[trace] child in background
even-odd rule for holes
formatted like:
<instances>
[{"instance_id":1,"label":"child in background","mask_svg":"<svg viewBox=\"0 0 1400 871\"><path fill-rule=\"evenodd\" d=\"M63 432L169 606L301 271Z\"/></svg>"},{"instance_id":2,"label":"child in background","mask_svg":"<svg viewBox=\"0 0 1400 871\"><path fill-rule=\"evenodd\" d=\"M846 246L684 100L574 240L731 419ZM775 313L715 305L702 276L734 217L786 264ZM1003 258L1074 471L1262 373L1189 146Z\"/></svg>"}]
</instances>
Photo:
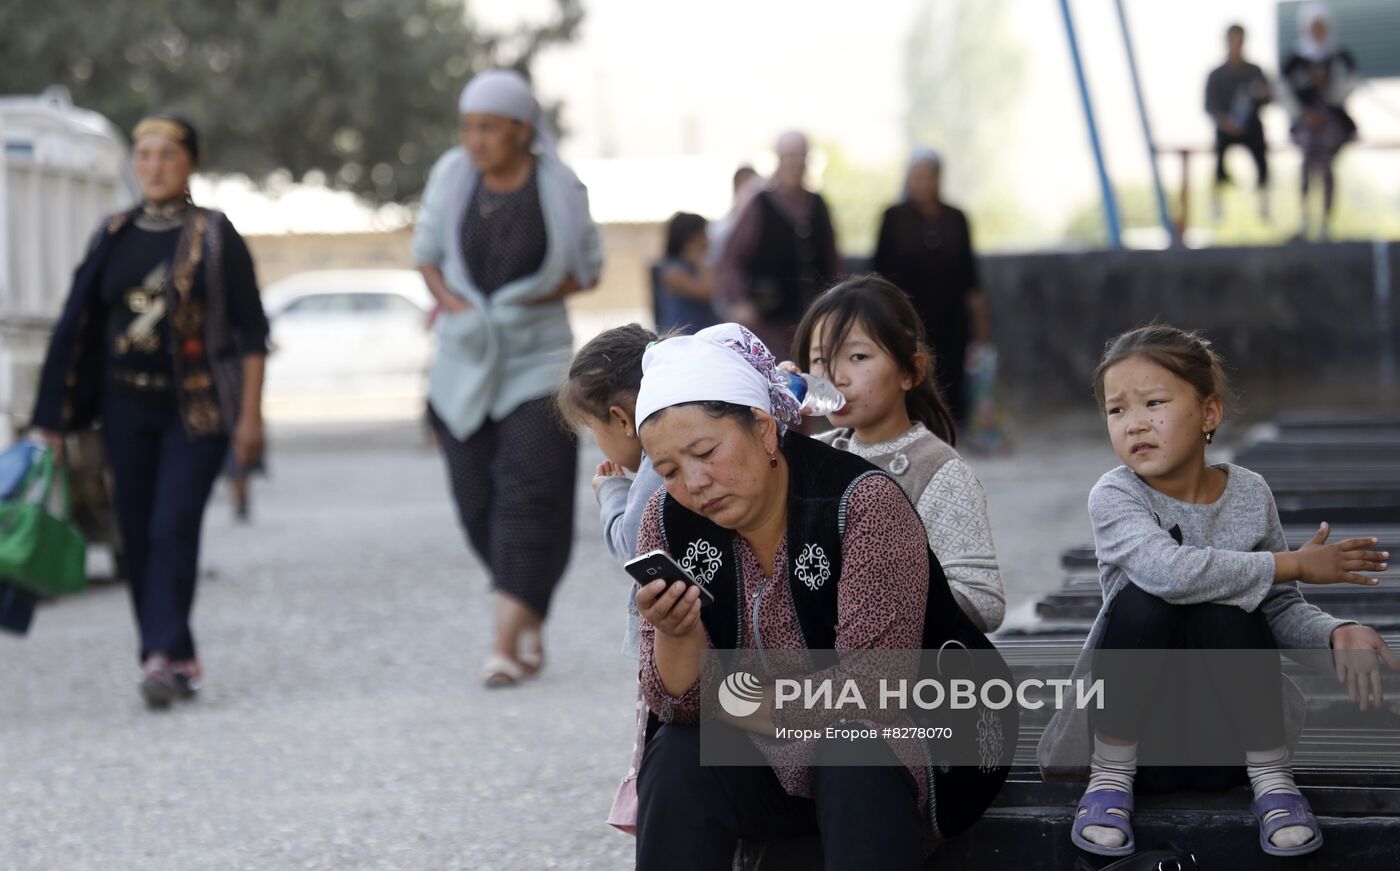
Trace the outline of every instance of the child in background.
<instances>
[{"instance_id":1,"label":"child in background","mask_svg":"<svg viewBox=\"0 0 1400 871\"><path fill-rule=\"evenodd\" d=\"M658 333L679 332L690 334L718 323L711 302L716 287L713 267L708 256L709 247L708 222L699 215L681 212L674 215L667 226L665 258L653 266L653 299Z\"/></svg>"},{"instance_id":2,"label":"child in background","mask_svg":"<svg viewBox=\"0 0 1400 871\"><path fill-rule=\"evenodd\" d=\"M607 459L597 467L592 485L600 506L600 517L609 553L621 564L634 557L640 521L647 501L664 484L642 451L636 428L635 407L642 376L641 361L647 347L659 337L635 323L602 332L578 350L557 400L564 417L576 426L590 430ZM617 792L608 822L625 831L634 832L637 809L636 778L641 759L647 712L639 684L636 699L636 736L629 769ZM636 607L636 587L625 574L619 573L628 583L627 624L623 647L623 654L637 660L640 646L640 617ZM629 480L624 472L635 472L635 480Z\"/></svg>"},{"instance_id":3,"label":"child in background","mask_svg":"<svg viewBox=\"0 0 1400 871\"><path fill-rule=\"evenodd\" d=\"M794 337L793 353L801 369L830 380L848 400L845 407L829 417L838 428L816 438L863 457L891 474L915 506L957 602L982 632L993 632L1003 623L1006 593L997 562L985 494L974 473L953 447L955 432L953 419L933 380L931 359L923 344L923 324L905 293L886 280L873 275L850 278L822 293L805 312Z\"/></svg>"},{"instance_id":4,"label":"child in background","mask_svg":"<svg viewBox=\"0 0 1400 871\"><path fill-rule=\"evenodd\" d=\"M1202 337L1167 326L1149 326L1126 333L1110 343L1096 373L1094 386L1121 466L1101 477L1088 499L1105 601L1085 645L1086 656L1105 649L1261 649L1267 655L1206 673L1219 718L1184 715L1174 699L1173 676L1133 673L1120 659L1094 658L1095 677L1103 679L1113 705L1092 713L1093 741L1089 785L1077 809L1071 838L1078 847L1098 855L1123 856L1136 849L1131 826L1139 733L1152 742L1152 730L1191 731L1224 738L1208 746L1242 746L1263 852L1278 856L1302 855L1321 847L1322 836L1316 820L1294 782L1285 738L1282 681L1276 647L1373 651L1398 665L1374 630L1334 618L1305 601L1293 582L1375 584L1356 572L1385 570L1388 553L1367 551L1376 539L1353 539L1328 546L1326 523L1301 550L1289 553L1270 489L1259 475L1231 464L1207 465L1205 453L1223 419L1228 391L1220 359ZM1144 769L1174 779L1169 788L1200 788L1203 775L1235 769ZM1212 731L1215 720L1227 725L1224 733Z\"/></svg>"}]
</instances>

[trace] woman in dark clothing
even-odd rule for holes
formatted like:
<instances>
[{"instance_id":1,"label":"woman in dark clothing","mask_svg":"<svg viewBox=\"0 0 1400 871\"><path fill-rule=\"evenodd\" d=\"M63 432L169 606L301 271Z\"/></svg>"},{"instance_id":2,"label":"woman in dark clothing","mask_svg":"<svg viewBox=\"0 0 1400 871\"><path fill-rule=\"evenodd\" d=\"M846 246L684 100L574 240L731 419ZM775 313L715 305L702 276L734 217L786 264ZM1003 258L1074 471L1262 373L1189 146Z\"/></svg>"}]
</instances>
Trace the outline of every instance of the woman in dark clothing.
<instances>
[{"instance_id":1,"label":"woman in dark clothing","mask_svg":"<svg viewBox=\"0 0 1400 871\"><path fill-rule=\"evenodd\" d=\"M938 385L959 425L966 421L965 360L970 340L989 341L990 331L986 303L980 288L968 221L962 211L943 202L940 195L941 159L934 151L922 150L914 155L907 174L904 199L884 212L872 269L907 292L925 324L927 336L936 356L935 374Z\"/></svg>"},{"instance_id":2,"label":"woman in dark clothing","mask_svg":"<svg viewBox=\"0 0 1400 871\"><path fill-rule=\"evenodd\" d=\"M1292 137L1304 153L1301 178L1302 222L1299 238L1306 237L1309 227L1307 200L1312 178L1317 175L1323 184L1323 210L1320 230L1322 239L1327 239L1334 194L1333 163L1342 146L1357 137L1357 126L1344 107L1345 100L1355 85L1356 63L1351 53L1336 44L1330 14L1324 5L1316 3L1299 8L1297 15L1299 38L1297 46L1284 63L1283 78L1295 109Z\"/></svg>"},{"instance_id":3,"label":"woman in dark clothing","mask_svg":"<svg viewBox=\"0 0 1400 871\"><path fill-rule=\"evenodd\" d=\"M65 434L101 421L140 640L143 697L153 709L194 694L202 674L189 623L195 590L200 533L205 505L231 446L238 463L248 465L263 453L261 395L268 331L250 256L244 242L222 213L192 205L187 185L199 159L198 135L186 120L158 114L142 121L133 132L133 165L146 199L142 205L108 219L100 228L75 279L46 356L31 424L59 451Z\"/></svg>"}]
</instances>

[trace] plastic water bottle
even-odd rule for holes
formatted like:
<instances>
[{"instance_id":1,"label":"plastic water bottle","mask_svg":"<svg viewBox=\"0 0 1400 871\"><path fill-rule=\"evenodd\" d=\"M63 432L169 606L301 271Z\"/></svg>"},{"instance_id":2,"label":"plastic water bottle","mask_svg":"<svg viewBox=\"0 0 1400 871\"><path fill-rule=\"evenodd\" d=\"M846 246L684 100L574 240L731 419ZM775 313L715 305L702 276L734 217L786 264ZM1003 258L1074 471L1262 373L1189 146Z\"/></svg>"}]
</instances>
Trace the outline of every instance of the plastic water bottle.
<instances>
[{"instance_id":1,"label":"plastic water bottle","mask_svg":"<svg viewBox=\"0 0 1400 871\"><path fill-rule=\"evenodd\" d=\"M830 381L808 373L799 374L786 372L790 382L791 391L800 404L800 411L804 416L824 417L845 407L846 399Z\"/></svg>"}]
</instances>

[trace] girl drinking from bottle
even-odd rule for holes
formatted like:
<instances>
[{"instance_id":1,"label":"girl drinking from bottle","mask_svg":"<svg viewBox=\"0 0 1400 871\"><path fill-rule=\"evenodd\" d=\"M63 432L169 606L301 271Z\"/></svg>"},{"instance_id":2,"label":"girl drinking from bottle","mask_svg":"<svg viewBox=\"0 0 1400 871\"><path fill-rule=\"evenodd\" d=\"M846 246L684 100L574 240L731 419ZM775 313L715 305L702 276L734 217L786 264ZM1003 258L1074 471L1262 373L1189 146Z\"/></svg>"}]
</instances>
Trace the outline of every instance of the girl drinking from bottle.
<instances>
[{"instance_id":1,"label":"girl drinking from bottle","mask_svg":"<svg viewBox=\"0 0 1400 871\"><path fill-rule=\"evenodd\" d=\"M924 326L906 295L895 285L875 275L848 278L820 295L807 310L795 333L793 352L799 367L834 382L848 403L829 417L839 428L817 436L823 442L865 458L891 474L915 506L959 606L983 632L992 632L1001 625L1005 610L1005 591L998 567L985 494L973 471L954 449L954 421L933 380L932 356L924 344Z\"/></svg>"}]
</instances>

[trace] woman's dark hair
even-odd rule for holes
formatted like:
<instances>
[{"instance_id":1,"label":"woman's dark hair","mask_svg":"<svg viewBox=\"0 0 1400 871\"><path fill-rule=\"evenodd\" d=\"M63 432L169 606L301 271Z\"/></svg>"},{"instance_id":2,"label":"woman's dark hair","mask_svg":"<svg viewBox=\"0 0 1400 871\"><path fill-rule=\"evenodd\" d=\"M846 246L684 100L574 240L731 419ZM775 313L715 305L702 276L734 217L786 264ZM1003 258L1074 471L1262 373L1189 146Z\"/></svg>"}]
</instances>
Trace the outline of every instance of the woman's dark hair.
<instances>
[{"instance_id":1,"label":"woman's dark hair","mask_svg":"<svg viewBox=\"0 0 1400 871\"><path fill-rule=\"evenodd\" d=\"M1217 394L1228 408L1234 400L1221 358L1213 349L1210 342L1197 332L1188 332L1168 325L1152 324L1126 332L1108 342L1093 377L1093 390L1101 412L1105 410L1105 396L1104 381L1107 370L1115 364L1134 357L1141 357L1158 365L1192 385L1201 400Z\"/></svg>"},{"instance_id":2,"label":"woman's dark hair","mask_svg":"<svg viewBox=\"0 0 1400 871\"><path fill-rule=\"evenodd\" d=\"M698 214L678 212L670 219L667 230L665 256L672 259L680 257L685 246L695 235L705 232L708 224L707 220Z\"/></svg>"},{"instance_id":3,"label":"woman's dark hair","mask_svg":"<svg viewBox=\"0 0 1400 871\"><path fill-rule=\"evenodd\" d=\"M566 381L556 394L556 404L565 421L575 426L586 424L585 416L607 421L611 406L635 403L642 376L642 358L648 346L659 339L657 335L635 323L603 331L585 344L573 358Z\"/></svg>"},{"instance_id":4,"label":"woman's dark hair","mask_svg":"<svg viewBox=\"0 0 1400 871\"><path fill-rule=\"evenodd\" d=\"M954 446L956 435L954 420L934 381L935 356L925 343L924 325L905 293L894 284L875 274L850 277L823 292L807 309L796 330L791 351L793 357L804 372L811 369L811 346L815 329L821 324L823 351L829 361L824 368L833 373L836 363L836 352L846 341L853 327L859 324L882 349L889 353L904 371L916 376L919 371L916 356L922 352L928 360L923 379L904 395L910 420L921 422L934 434Z\"/></svg>"}]
</instances>

